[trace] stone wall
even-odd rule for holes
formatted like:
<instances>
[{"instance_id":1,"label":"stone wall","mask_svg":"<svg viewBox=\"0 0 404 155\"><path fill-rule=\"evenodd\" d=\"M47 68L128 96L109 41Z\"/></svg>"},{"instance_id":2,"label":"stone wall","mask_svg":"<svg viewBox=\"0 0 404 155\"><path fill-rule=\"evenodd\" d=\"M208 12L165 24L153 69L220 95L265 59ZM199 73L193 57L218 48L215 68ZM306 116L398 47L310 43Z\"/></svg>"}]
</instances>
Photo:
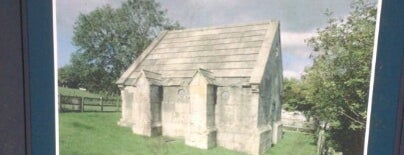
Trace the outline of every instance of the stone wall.
<instances>
[{"instance_id":1,"label":"stone wall","mask_svg":"<svg viewBox=\"0 0 404 155\"><path fill-rule=\"evenodd\" d=\"M217 87L217 99L215 115L216 116L215 121L216 127L218 131L217 136L217 145L230 149L240 151L245 151L253 147L248 144L253 144L254 138L252 138L252 132L251 130L255 123L256 108L251 105L251 88L244 88L240 86L232 86L228 87Z\"/></svg>"},{"instance_id":2,"label":"stone wall","mask_svg":"<svg viewBox=\"0 0 404 155\"><path fill-rule=\"evenodd\" d=\"M132 117L131 122L132 120L132 131L137 134L144 135L149 135L149 133L151 125L151 117L150 104L149 92L150 92L147 80L146 78L141 78L138 80L138 84L134 92L134 99L135 99L132 105L131 113Z\"/></svg>"},{"instance_id":3,"label":"stone wall","mask_svg":"<svg viewBox=\"0 0 404 155\"><path fill-rule=\"evenodd\" d=\"M166 136L173 137L184 138L187 130L187 124L189 120L189 86L166 86L168 87L163 87L164 91L163 90L162 113L162 125L163 135Z\"/></svg>"},{"instance_id":4,"label":"stone wall","mask_svg":"<svg viewBox=\"0 0 404 155\"><path fill-rule=\"evenodd\" d=\"M260 108L259 112L260 116L258 121L259 123L258 127L262 128L262 126L271 126L272 130L272 144L276 144L282 137L281 109L282 108L281 103L282 84L283 84L282 68L280 40L280 34L277 30L276 36L270 51L269 58L267 66L264 71L264 76L261 84L259 88L260 98L260 104L259 108Z\"/></svg>"},{"instance_id":5,"label":"stone wall","mask_svg":"<svg viewBox=\"0 0 404 155\"><path fill-rule=\"evenodd\" d=\"M117 82L122 90L122 117L118 124L131 127L134 133L147 136L160 135L185 139L187 145L206 149L218 145L230 149L256 155L264 154L272 145L277 143L282 136L281 109L280 99L282 84L282 67L280 46L279 21L247 25L205 29L172 31L159 37L124 74ZM177 39L183 40L179 43L171 42ZM184 42L190 45L183 46ZM199 37L203 35L211 37ZM231 44L227 43L231 39Z\"/></svg>"},{"instance_id":6,"label":"stone wall","mask_svg":"<svg viewBox=\"0 0 404 155\"><path fill-rule=\"evenodd\" d=\"M208 76L209 72L199 70L193 78L189 86L190 94L190 106L189 104L190 113L189 111L190 116L188 124L188 130L187 135L185 139L185 143L190 146L205 149L211 148L216 146L216 141L217 131L215 127L215 108L214 108L216 101L216 85L212 84L215 82Z\"/></svg>"},{"instance_id":7,"label":"stone wall","mask_svg":"<svg viewBox=\"0 0 404 155\"><path fill-rule=\"evenodd\" d=\"M122 109L121 118L118 123L118 125L122 126L131 127L132 125L132 121L131 123L132 117L132 108L134 101L134 95L135 87L131 86L127 86L123 88L121 88Z\"/></svg>"}]
</instances>

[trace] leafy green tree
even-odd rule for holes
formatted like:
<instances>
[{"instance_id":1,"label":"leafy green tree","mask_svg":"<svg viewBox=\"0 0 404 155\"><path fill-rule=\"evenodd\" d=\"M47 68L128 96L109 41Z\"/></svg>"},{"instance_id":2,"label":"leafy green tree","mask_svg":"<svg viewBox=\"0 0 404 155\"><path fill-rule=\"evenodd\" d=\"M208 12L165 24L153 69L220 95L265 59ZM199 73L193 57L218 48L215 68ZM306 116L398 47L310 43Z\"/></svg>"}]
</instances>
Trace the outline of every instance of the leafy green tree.
<instances>
[{"instance_id":1,"label":"leafy green tree","mask_svg":"<svg viewBox=\"0 0 404 155\"><path fill-rule=\"evenodd\" d=\"M363 149L366 118L366 113L370 75L371 60L373 48L373 42L376 19L376 6L370 2L358 1L352 4L353 10L346 19L342 19L330 18L326 27L317 31L318 35L310 39L308 43L315 51L312 55L314 61L314 65L307 69L304 78L304 82L307 87L307 102L314 104L310 111L320 119L329 122L330 126L328 133L331 144L330 145L348 155L362 154Z\"/></svg>"},{"instance_id":2,"label":"leafy green tree","mask_svg":"<svg viewBox=\"0 0 404 155\"><path fill-rule=\"evenodd\" d=\"M168 30L180 28L179 24L168 19L165 11L160 8L160 5L153 0L129 0L122 4L120 8L113 8L107 5L96 9L88 14L80 14L74 26L74 31L73 44L79 49L71 56L71 64L59 70L64 74L64 81L68 81L68 83L75 87L84 87L91 91L96 91L111 92L118 93L118 88L114 83L119 77L162 30Z\"/></svg>"},{"instance_id":3,"label":"leafy green tree","mask_svg":"<svg viewBox=\"0 0 404 155\"><path fill-rule=\"evenodd\" d=\"M313 105L307 101L306 97L307 95L307 90L306 86L303 82L303 81L298 79L292 78L284 78L283 83L284 88L282 98L283 109L290 111L299 111L304 112L306 116L312 116L309 114Z\"/></svg>"}]
</instances>

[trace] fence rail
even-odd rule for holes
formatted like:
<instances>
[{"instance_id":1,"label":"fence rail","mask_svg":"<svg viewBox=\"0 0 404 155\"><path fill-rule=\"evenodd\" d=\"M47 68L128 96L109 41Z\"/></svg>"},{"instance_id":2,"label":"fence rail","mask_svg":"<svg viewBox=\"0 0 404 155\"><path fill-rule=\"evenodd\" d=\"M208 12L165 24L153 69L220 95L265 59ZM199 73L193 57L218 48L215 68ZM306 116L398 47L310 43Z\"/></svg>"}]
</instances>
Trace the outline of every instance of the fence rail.
<instances>
[{"instance_id":1,"label":"fence rail","mask_svg":"<svg viewBox=\"0 0 404 155\"><path fill-rule=\"evenodd\" d=\"M112 112L121 111L121 100L119 99L104 98L100 97L101 98L91 97L67 96L68 95L59 95L59 112Z\"/></svg>"},{"instance_id":2,"label":"fence rail","mask_svg":"<svg viewBox=\"0 0 404 155\"><path fill-rule=\"evenodd\" d=\"M316 129L309 127L301 127L286 125L285 126L284 124L283 129L289 131L305 132L309 133L314 131Z\"/></svg>"}]
</instances>

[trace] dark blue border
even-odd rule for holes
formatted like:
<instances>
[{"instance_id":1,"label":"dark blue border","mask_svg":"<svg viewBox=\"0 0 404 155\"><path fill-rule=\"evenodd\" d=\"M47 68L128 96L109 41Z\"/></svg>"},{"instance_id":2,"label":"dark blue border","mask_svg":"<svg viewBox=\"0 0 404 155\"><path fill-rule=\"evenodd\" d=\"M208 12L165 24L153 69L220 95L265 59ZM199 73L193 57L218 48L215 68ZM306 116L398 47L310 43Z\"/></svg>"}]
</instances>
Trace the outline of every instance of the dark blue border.
<instances>
[{"instance_id":1,"label":"dark blue border","mask_svg":"<svg viewBox=\"0 0 404 155\"><path fill-rule=\"evenodd\" d=\"M400 137L401 131L401 126L402 118L401 114L402 108L400 98L402 94L400 91L402 71L404 43L404 1L392 0L383 0L382 4L377 53L377 56L375 68L375 73L371 115L368 146L368 155L387 155L398 154L399 140L396 139Z\"/></svg>"},{"instance_id":2,"label":"dark blue border","mask_svg":"<svg viewBox=\"0 0 404 155\"><path fill-rule=\"evenodd\" d=\"M30 95L29 97L31 109L30 108L32 153L34 155L51 155L56 153L55 136L55 116L54 97L55 93L54 76L53 34L52 1L50 0L41 1L25 0L27 16L26 16L28 35L28 49L29 77L29 91Z\"/></svg>"}]
</instances>

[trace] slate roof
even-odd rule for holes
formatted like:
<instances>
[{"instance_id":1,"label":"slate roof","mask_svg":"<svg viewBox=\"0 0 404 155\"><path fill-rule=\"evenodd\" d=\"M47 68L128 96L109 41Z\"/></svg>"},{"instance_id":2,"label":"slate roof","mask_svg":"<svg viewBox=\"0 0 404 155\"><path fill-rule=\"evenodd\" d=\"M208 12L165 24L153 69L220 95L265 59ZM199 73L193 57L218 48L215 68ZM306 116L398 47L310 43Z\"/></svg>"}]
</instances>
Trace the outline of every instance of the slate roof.
<instances>
[{"instance_id":1,"label":"slate roof","mask_svg":"<svg viewBox=\"0 0 404 155\"><path fill-rule=\"evenodd\" d=\"M213 73L209 71L201 68L199 68L194 74L192 78L191 79L195 77L197 74L201 74L207 82L208 84L212 84L217 85L217 83L213 74L211 74Z\"/></svg>"},{"instance_id":2,"label":"slate roof","mask_svg":"<svg viewBox=\"0 0 404 155\"><path fill-rule=\"evenodd\" d=\"M234 82L255 83L259 83L262 77L269 53L271 47L276 36L276 32L279 31L279 21L269 21L257 23L217 27L199 28L168 31L162 32L160 36L154 40L151 44L135 61L120 78L116 83L123 85L133 85L142 70L143 69L160 74L165 84L169 85L182 84L189 82L196 71L200 68L210 71L219 81L228 81L227 78L240 78Z\"/></svg>"},{"instance_id":3,"label":"slate roof","mask_svg":"<svg viewBox=\"0 0 404 155\"><path fill-rule=\"evenodd\" d=\"M135 79L136 81L131 82L134 84L136 84L138 80L142 75L147 79L150 84L155 85L161 85L162 83L162 81L161 74L153 72L143 69L142 69Z\"/></svg>"}]
</instances>

